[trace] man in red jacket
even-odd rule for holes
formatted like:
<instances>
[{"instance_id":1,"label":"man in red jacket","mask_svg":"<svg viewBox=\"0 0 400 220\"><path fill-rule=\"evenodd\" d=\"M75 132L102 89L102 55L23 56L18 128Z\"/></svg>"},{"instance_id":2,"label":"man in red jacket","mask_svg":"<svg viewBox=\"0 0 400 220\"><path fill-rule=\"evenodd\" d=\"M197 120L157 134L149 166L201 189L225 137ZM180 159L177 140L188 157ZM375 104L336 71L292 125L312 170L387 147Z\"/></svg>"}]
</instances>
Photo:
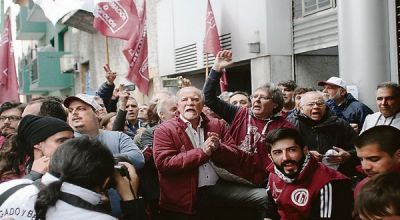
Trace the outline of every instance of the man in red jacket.
<instances>
[{"instance_id":1,"label":"man in red jacket","mask_svg":"<svg viewBox=\"0 0 400 220\"><path fill-rule=\"evenodd\" d=\"M202 114L202 109L204 105L204 99L200 90L194 87L184 87L177 94L179 115L172 119L164 122L155 129L153 148L155 163L158 170L160 189L160 206L164 219L212 219L209 215L215 213L209 209L203 209L206 202L207 207L215 204L251 207L255 204L263 204L265 209L266 195L265 190L235 185L222 185L218 183L219 177L216 172L216 166L228 168L242 165L248 158L246 153L237 149L223 121L213 118L209 118Z\"/></svg>"},{"instance_id":2,"label":"man in red jacket","mask_svg":"<svg viewBox=\"0 0 400 220\"><path fill-rule=\"evenodd\" d=\"M365 178L360 182L357 185L354 192L355 198L358 194L358 193L364 185L365 183L369 181L369 178L388 171L395 171L400 173L400 130L394 127L387 125L379 125L381 126L376 126L369 129L364 132L356 139L355 143L357 155L361 161L362 168L364 172L368 177Z\"/></svg>"},{"instance_id":3,"label":"man in red jacket","mask_svg":"<svg viewBox=\"0 0 400 220\"><path fill-rule=\"evenodd\" d=\"M213 111L223 119L230 125L229 130L230 135L234 138L235 143L241 150L250 154L251 158L250 163L246 164L238 169L229 170L240 177L250 181L257 187L265 187L267 175L265 169L271 162L266 151L265 144L265 137L267 133L275 129L285 127L294 127L289 122L279 115L282 109L284 103L284 99L281 90L271 84L267 84L257 87L250 97L252 106L248 108L236 106L225 102L217 97L217 92L221 75L223 70L233 64L232 59L232 52L228 50L218 52L212 68L203 89L205 97L205 104Z\"/></svg>"},{"instance_id":4,"label":"man in red jacket","mask_svg":"<svg viewBox=\"0 0 400 220\"><path fill-rule=\"evenodd\" d=\"M267 136L267 148L273 163L267 168L270 173L269 177L268 188L269 198L272 198L271 203L276 205L275 210L270 207L267 217L274 219L290 220L311 219L339 219L343 220L352 219L352 209L353 205L351 183L350 179L337 171L329 168L315 159L308 151L304 141L301 135L297 130L289 128L282 128L270 132Z\"/></svg>"}]
</instances>

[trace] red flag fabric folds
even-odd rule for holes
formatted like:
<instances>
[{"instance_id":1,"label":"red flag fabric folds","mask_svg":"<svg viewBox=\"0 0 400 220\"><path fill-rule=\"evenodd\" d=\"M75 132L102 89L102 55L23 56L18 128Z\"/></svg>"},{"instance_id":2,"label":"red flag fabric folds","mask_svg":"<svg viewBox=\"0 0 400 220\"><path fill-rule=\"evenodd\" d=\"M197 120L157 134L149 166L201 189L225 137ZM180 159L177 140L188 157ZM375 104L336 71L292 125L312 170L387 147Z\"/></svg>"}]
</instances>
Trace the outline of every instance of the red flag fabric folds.
<instances>
[{"instance_id":1,"label":"red flag fabric folds","mask_svg":"<svg viewBox=\"0 0 400 220\"><path fill-rule=\"evenodd\" d=\"M214 16L211 6L210 1L208 0L207 12L206 21L206 30L205 35L203 52L206 53L210 53L214 55L215 56L221 49L220 41L219 40L219 36Z\"/></svg>"},{"instance_id":2,"label":"red flag fabric folds","mask_svg":"<svg viewBox=\"0 0 400 220\"><path fill-rule=\"evenodd\" d=\"M148 58L148 46L146 24L145 7L145 3L144 1L143 10L143 14L141 19L140 17L140 28L138 34L132 35L123 50L124 56L128 60L129 64L129 69L125 79L127 79L135 84L141 93L148 95L149 83Z\"/></svg>"},{"instance_id":3,"label":"red flag fabric folds","mask_svg":"<svg viewBox=\"0 0 400 220\"><path fill-rule=\"evenodd\" d=\"M203 52L206 53L212 53L215 57L220 50L221 52L221 46L219 38L219 35L214 16L211 6L210 1L208 0L207 10L206 21L206 28L204 41L204 45ZM227 91L228 84L226 72L224 70L221 78L220 81L220 88L221 92Z\"/></svg>"},{"instance_id":4,"label":"red flag fabric folds","mask_svg":"<svg viewBox=\"0 0 400 220\"><path fill-rule=\"evenodd\" d=\"M102 2L98 3L96 8L94 12L95 17L93 25L97 30L105 36L127 40L128 40L136 33L140 25L136 7L133 0L118 0L120 1L106 2Z\"/></svg>"},{"instance_id":5,"label":"red flag fabric folds","mask_svg":"<svg viewBox=\"0 0 400 220\"><path fill-rule=\"evenodd\" d=\"M16 73L14 54L12 44L12 36L10 16L10 9L7 10L7 15L3 32L0 39L0 99L0 104L6 101L19 101L18 87L18 83Z\"/></svg>"}]
</instances>

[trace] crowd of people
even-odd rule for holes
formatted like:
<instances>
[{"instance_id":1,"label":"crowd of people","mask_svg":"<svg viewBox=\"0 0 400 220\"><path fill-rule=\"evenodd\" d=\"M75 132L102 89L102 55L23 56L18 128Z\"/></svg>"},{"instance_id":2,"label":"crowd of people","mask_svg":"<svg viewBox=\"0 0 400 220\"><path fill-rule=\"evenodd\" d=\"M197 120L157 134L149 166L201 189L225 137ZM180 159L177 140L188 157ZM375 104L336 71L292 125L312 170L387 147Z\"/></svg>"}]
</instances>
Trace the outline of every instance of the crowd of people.
<instances>
[{"instance_id":1,"label":"crowd of people","mask_svg":"<svg viewBox=\"0 0 400 220\"><path fill-rule=\"evenodd\" d=\"M400 85L392 82L377 83L376 98L378 112L374 112L347 92L345 81L335 76L320 82L313 88L301 87L291 80L265 84L255 89L251 95L241 91L219 93L219 87L222 71L233 64L231 51L223 50L218 53L202 90L187 83L174 95L167 91L161 91L153 95L148 103L139 103L123 85L115 86L116 73L105 65L106 79L95 95L79 94L67 97L38 97L27 103L4 102L0 107L0 219L147 219L151 220L278 219L382 219L386 217L400 218L400 119Z\"/></svg>"}]
</instances>

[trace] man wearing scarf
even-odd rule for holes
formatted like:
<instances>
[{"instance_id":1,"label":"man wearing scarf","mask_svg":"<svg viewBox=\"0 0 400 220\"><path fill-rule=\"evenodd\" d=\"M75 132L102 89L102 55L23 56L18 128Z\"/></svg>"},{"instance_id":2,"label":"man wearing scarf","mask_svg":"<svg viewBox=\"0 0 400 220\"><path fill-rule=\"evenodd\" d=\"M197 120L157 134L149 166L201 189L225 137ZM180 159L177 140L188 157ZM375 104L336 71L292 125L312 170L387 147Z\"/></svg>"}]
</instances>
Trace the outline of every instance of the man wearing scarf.
<instances>
[{"instance_id":1,"label":"man wearing scarf","mask_svg":"<svg viewBox=\"0 0 400 220\"><path fill-rule=\"evenodd\" d=\"M268 184L268 193L271 200L270 203L276 206L269 209L267 217L274 219L290 220L303 219L352 219L353 197L352 199L351 181L342 174L335 170L329 168L319 162L309 153L302 137L297 130L288 128L283 128L272 131L267 134L267 148L273 163L267 168L270 173Z\"/></svg>"}]
</instances>

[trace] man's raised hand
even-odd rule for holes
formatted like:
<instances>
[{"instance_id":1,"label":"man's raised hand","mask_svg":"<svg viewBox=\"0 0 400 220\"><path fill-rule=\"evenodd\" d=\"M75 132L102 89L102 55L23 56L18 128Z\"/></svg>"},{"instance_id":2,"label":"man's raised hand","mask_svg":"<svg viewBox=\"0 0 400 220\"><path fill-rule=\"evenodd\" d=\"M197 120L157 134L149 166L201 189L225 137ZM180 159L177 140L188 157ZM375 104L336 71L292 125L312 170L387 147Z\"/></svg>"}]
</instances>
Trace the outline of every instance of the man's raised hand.
<instances>
[{"instance_id":1,"label":"man's raised hand","mask_svg":"<svg viewBox=\"0 0 400 220\"><path fill-rule=\"evenodd\" d=\"M109 64L107 64L103 66L104 69L106 73L106 81L107 79L106 83L109 85L113 85L116 78L116 72L113 72L110 68Z\"/></svg>"},{"instance_id":2,"label":"man's raised hand","mask_svg":"<svg viewBox=\"0 0 400 220\"><path fill-rule=\"evenodd\" d=\"M220 72L224 69L228 67L233 63L232 58L232 52L229 50L222 50L217 53L213 67L212 67L215 71Z\"/></svg>"}]
</instances>

